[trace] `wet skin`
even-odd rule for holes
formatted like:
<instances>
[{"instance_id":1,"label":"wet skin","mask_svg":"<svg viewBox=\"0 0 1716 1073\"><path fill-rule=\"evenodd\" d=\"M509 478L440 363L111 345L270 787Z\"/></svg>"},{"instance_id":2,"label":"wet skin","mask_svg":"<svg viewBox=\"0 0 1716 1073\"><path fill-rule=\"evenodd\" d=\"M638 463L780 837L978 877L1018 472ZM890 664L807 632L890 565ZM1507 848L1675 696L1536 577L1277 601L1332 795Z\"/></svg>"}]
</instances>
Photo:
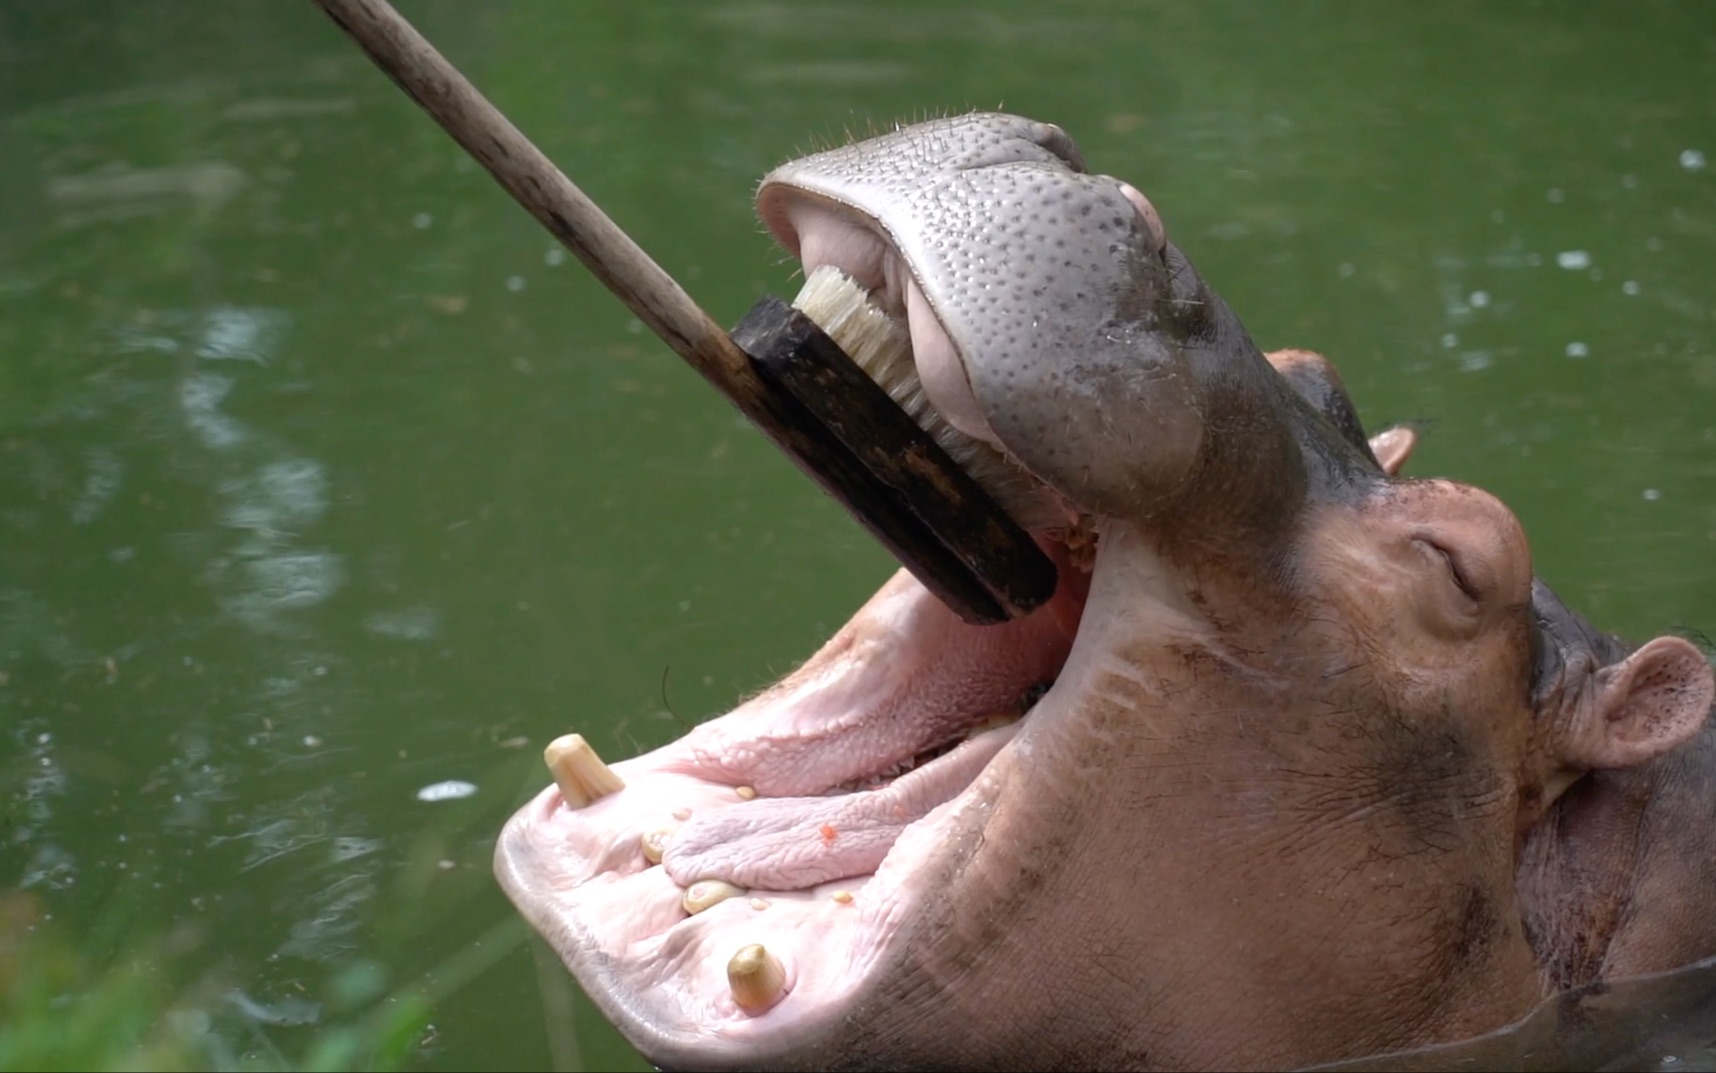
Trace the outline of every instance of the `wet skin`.
<instances>
[{"instance_id":1,"label":"wet skin","mask_svg":"<svg viewBox=\"0 0 1716 1073\"><path fill-rule=\"evenodd\" d=\"M1412 444L1409 431L1366 437L1331 365L1307 351L1264 355L1172 243L1141 193L1084 167L1060 130L1009 116L973 115L927 123L788 164L766 178L758 199L764 222L807 267L838 263L909 327L924 392L949 423L1000 451L1042 485L1031 521L1063 573L1057 598L1026 619L993 628L962 625L908 576L898 574L804 666L767 692L661 750L614 766L626 788L576 809L552 786L510 821L496 851L500 881L605 1012L648 1057L667 1068L1253 1068L1317 1063L1468 1037L1513 1022L1553 995L1602 979L1658 971L1716 952L1712 668L1695 646L1670 636L1633 646L1591 628L1533 576L1526 538L1508 508L1476 487L1395 476ZM726 966L747 944L765 945L781 972L763 994L734 999ZM680 904L685 887L723 879L743 892L691 917ZM657 865L639 847L647 833L667 846Z\"/></svg>"}]
</instances>

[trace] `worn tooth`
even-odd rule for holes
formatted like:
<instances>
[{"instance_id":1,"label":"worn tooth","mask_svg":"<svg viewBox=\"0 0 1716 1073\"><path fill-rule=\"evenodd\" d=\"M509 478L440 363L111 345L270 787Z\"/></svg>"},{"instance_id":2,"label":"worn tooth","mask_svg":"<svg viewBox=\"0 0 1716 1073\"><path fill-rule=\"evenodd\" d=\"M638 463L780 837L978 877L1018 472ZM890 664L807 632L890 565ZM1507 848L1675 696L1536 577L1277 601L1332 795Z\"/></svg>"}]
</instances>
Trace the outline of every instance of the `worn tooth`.
<instances>
[{"instance_id":1,"label":"worn tooth","mask_svg":"<svg viewBox=\"0 0 1716 1073\"><path fill-rule=\"evenodd\" d=\"M832 892L830 896L833 901L839 904L846 905L852 904L854 900L854 895L849 891L844 889L840 889Z\"/></svg>"},{"instance_id":2,"label":"worn tooth","mask_svg":"<svg viewBox=\"0 0 1716 1073\"><path fill-rule=\"evenodd\" d=\"M689 915L696 915L720 903L743 893L744 889L719 879L708 879L695 882L687 888L682 898L682 906Z\"/></svg>"},{"instance_id":3,"label":"worn tooth","mask_svg":"<svg viewBox=\"0 0 1716 1073\"><path fill-rule=\"evenodd\" d=\"M661 864L666 846L675 829L664 827L646 831L640 838L643 857L651 864Z\"/></svg>"},{"instance_id":4,"label":"worn tooth","mask_svg":"<svg viewBox=\"0 0 1716 1073\"><path fill-rule=\"evenodd\" d=\"M554 740L544 749L544 758L569 808L579 809L624 788L624 783L616 773L604 763L580 734L568 734Z\"/></svg>"},{"instance_id":5,"label":"worn tooth","mask_svg":"<svg viewBox=\"0 0 1716 1073\"><path fill-rule=\"evenodd\" d=\"M758 792L754 787L747 785L742 785L735 788L736 795L743 800L749 801L754 799L758 796Z\"/></svg>"},{"instance_id":6,"label":"worn tooth","mask_svg":"<svg viewBox=\"0 0 1716 1073\"><path fill-rule=\"evenodd\" d=\"M730 987L736 1003L745 1013L759 1016L774 1006L785 993L786 971L778 957L768 951L760 944L751 944L740 949L729 962L727 970Z\"/></svg>"},{"instance_id":7,"label":"worn tooth","mask_svg":"<svg viewBox=\"0 0 1716 1073\"><path fill-rule=\"evenodd\" d=\"M989 717L966 732L966 738L972 738L992 730L1018 722L1022 716L1018 713L1012 712L1003 712Z\"/></svg>"},{"instance_id":8,"label":"worn tooth","mask_svg":"<svg viewBox=\"0 0 1716 1073\"><path fill-rule=\"evenodd\" d=\"M692 814L690 809L685 807L674 809L671 814L673 818L682 822L688 820Z\"/></svg>"}]
</instances>

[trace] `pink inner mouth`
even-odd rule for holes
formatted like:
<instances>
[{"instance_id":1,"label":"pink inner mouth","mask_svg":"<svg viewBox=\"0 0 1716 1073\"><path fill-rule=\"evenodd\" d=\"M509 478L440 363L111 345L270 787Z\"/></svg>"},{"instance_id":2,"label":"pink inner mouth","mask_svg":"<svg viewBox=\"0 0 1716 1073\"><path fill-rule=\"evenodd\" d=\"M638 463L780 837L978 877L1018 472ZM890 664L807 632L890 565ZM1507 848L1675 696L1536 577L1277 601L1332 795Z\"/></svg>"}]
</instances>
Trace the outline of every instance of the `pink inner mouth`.
<instances>
[{"instance_id":1,"label":"pink inner mouth","mask_svg":"<svg viewBox=\"0 0 1716 1073\"><path fill-rule=\"evenodd\" d=\"M497 850L497 872L522 911L562 954L609 1014L624 1023L649 1007L648 1021L745 1036L767 1023L800 1025L832 1014L872 961L884 954L906 906L925 894L919 876L927 862L954 850L944 832L956 812L983 796L983 770L1012 741L1029 709L1053 684L1071 649L1091 579L1051 544L1063 582L1052 601L1027 618L988 628L964 624L902 571L819 652L779 685L662 749L613 766L626 788L581 809L569 809L553 786L511 820ZM760 942L781 955L788 969L786 996L760 1017L737 1010L724 975L726 962L741 946ZM686 887L711 878L734 884L742 893L693 916L681 904ZM661 865L644 858L643 837L667 831Z\"/></svg>"}]
</instances>

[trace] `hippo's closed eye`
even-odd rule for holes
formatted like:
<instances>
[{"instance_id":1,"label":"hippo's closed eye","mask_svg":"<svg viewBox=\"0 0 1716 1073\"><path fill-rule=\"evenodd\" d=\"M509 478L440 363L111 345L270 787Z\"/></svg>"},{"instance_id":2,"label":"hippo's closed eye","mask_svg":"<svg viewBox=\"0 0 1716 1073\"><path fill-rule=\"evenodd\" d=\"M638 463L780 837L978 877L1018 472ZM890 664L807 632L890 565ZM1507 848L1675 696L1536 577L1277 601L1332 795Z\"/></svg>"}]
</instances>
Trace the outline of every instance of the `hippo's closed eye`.
<instances>
[{"instance_id":1,"label":"hippo's closed eye","mask_svg":"<svg viewBox=\"0 0 1716 1073\"><path fill-rule=\"evenodd\" d=\"M1413 538L1416 542L1425 547L1442 563L1447 575L1457 589L1474 604L1482 603L1484 596L1483 592L1474 583L1463 568L1460 553L1455 547L1430 535L1421 534Z\"/></svg>"}]
</instances>

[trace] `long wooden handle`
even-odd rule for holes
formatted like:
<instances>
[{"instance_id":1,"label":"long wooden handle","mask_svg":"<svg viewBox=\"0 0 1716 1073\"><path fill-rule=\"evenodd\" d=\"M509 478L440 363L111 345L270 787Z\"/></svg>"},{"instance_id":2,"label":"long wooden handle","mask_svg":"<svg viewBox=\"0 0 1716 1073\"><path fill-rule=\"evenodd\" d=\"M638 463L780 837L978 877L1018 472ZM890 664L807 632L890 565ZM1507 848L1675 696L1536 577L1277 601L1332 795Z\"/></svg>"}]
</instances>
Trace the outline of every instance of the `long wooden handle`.
<instances>
[{"instance_id":1,"label":"long wooden handle","mask_svg":"<svg viewBox=\"0 0 1716 1073\"><path fill-rule=\"evenodd\" d=\"M760 374L749 355L404 19L384 0L314 0L385 72L643 321L699 372L946 604L969 623L995 623L1026 614L1055 592L1055 568L1033 541L908 416L865 380L862 385L881 399L864 411L870 423L843 438L828 417L852 399L853 382L810 375L773 379ZM798 371L794 361L850 364L850 359L808 319L779 303L764 301L745 322L750 342L786 372Z\"/></svg>"},{"instance_id":2,"label":"long wooden handle","mask_svg":"<svg viewBox=\"0 0 1716 1073\"><path fill-rule=\"evenodd\" d=\"M638 317L754 421L767 419L747 404L767 391L743 354L726 333L690 296L402 17L384 0L313 0L370 56L372 60L435 120Z\"/></svg>"}]
</instances>

